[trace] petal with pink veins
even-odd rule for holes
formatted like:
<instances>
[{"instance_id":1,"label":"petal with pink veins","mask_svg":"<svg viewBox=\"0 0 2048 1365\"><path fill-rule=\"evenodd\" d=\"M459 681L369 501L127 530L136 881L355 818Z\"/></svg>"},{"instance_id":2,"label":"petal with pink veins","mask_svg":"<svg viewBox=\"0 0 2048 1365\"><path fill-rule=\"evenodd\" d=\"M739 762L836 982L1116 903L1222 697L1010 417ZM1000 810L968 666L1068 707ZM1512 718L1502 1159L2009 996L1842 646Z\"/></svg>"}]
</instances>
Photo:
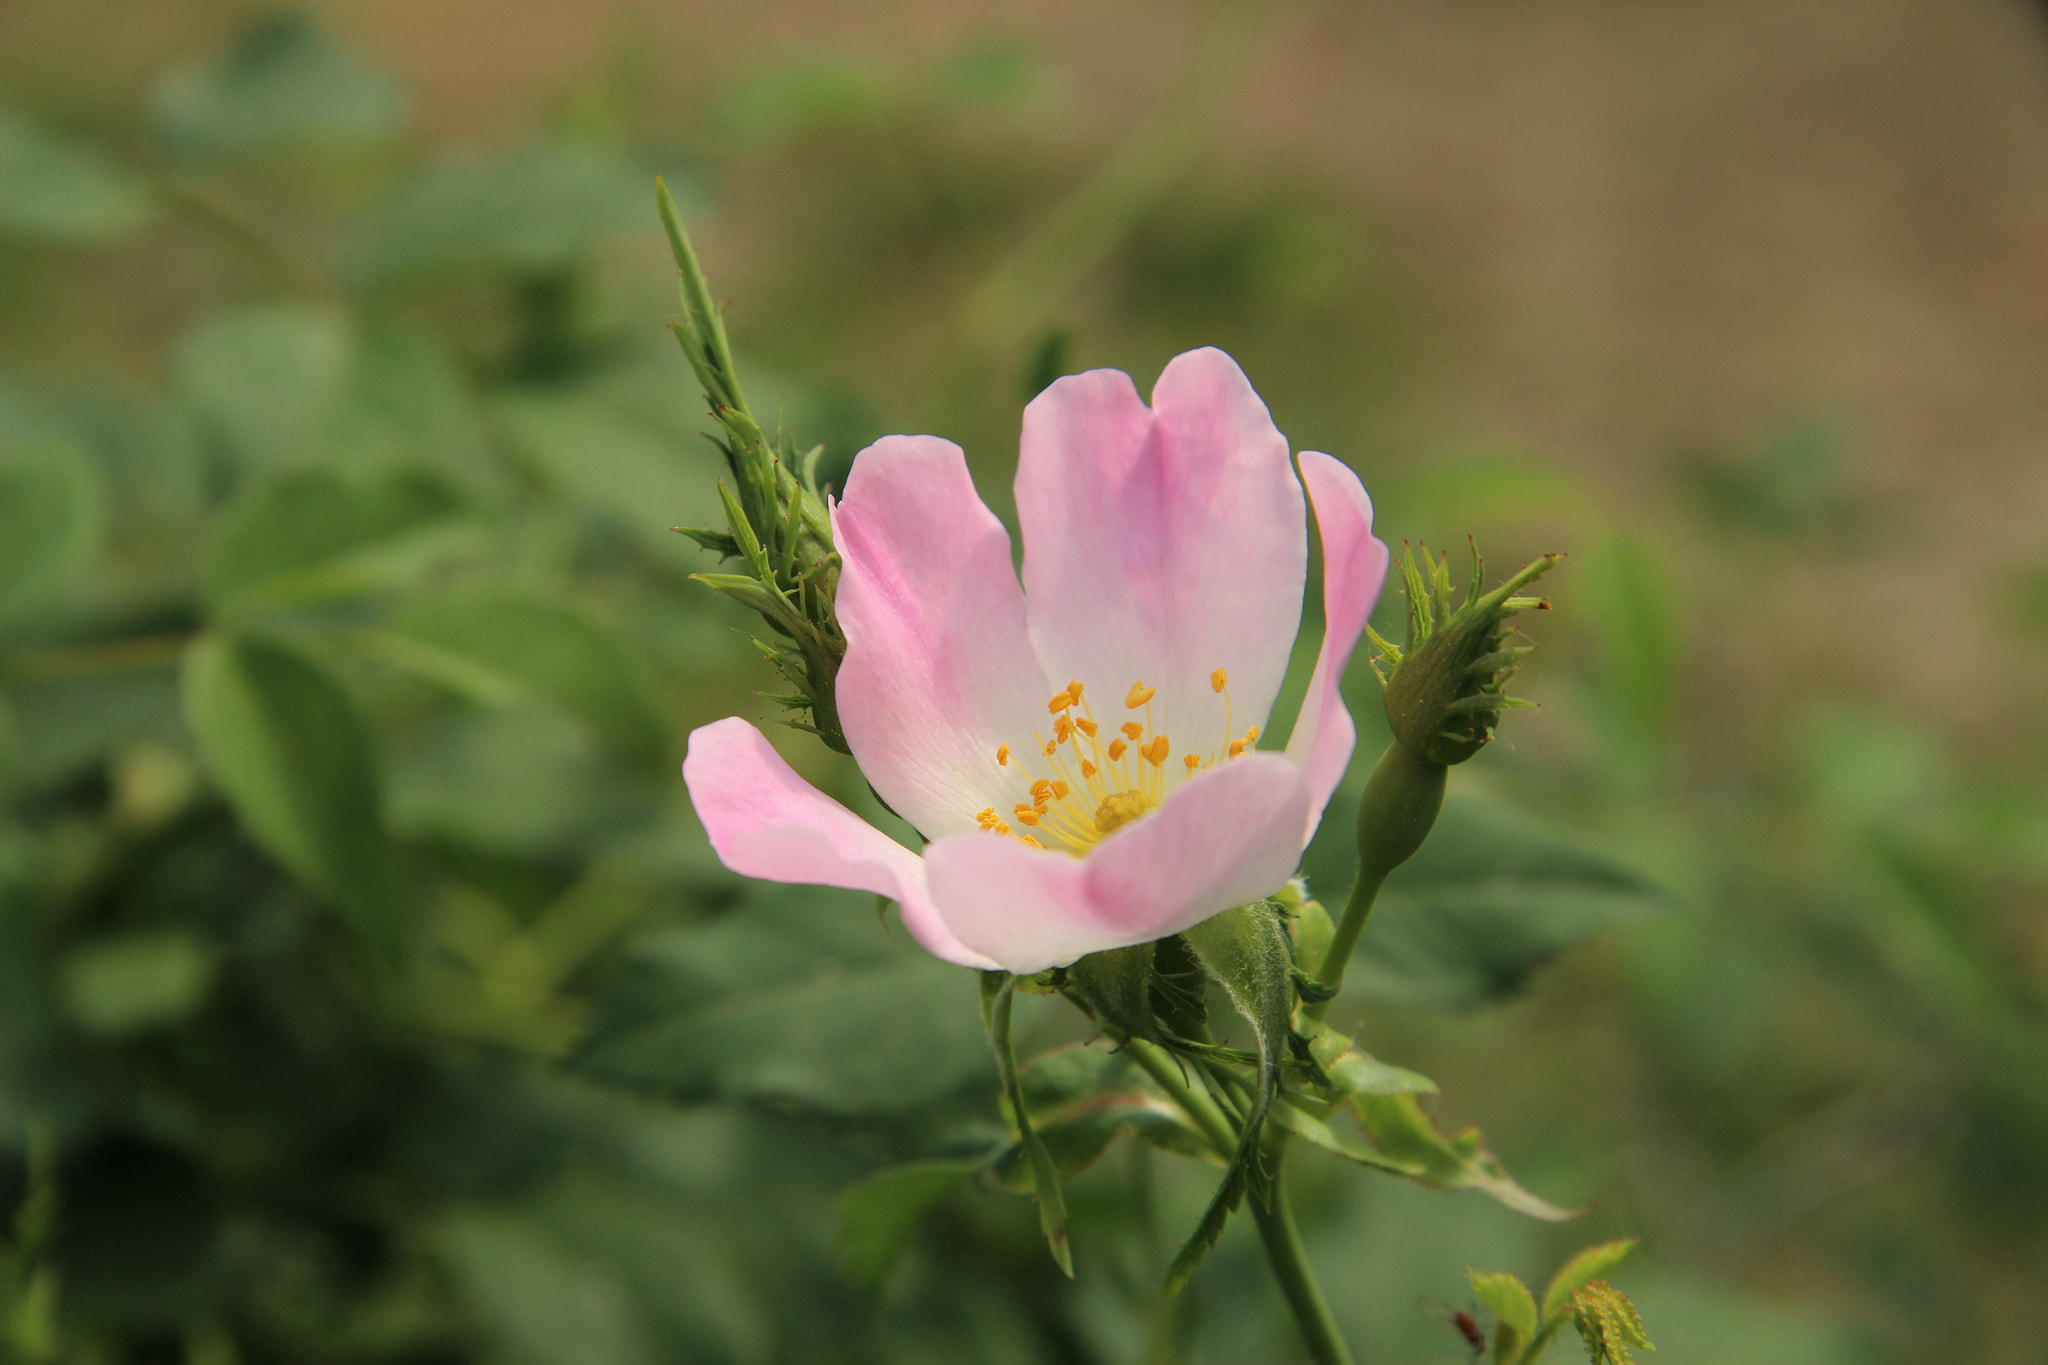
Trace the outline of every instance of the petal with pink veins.
<instances>
[{"instance_id":1,"label":"petal with pink veins","mask_svg":"<svg viewBox=\"0 0 2048 1365\"><path fill-rule=\"evenodd\" d=\"M868 891L898 901L906 928L923 948L945 961L986 970L996 963L964 946L934 912L927 888L924 865L917 855L802 779L754 726L734 716L692 732L682 773L693 804L722 863L739 874L777 882L824 885Z\"/></svg>"},{"instance_id":2,"label":"petal with pink veins","mask_svg":"<svg viewBox=\"0 0 2048 1365\"><path fill-rule=\"evenodd\" d=\"M1048 726L1045 704L1052 691L1031 647L1008 535L978 496L958 446L927 436L890 436L859 453L834 516L835 539L844 562L835 607L849 646L835 684L841 723L852 753L884 802L929 838L976 828L975 813L990 806L1005 810L1026 795L1028 780L996 763L998 746L1028 744L1034 727Z\"/></svg>"},{"instance_id":3,"label":"petal with pink veins","mask_svg":"<svg viewBox=\"0 0 2048 1365\"><path fill-rule=\"evenodd\" d=\"M1103 369L1058 380L1026 408L1016 484L1031 635L1052 678L1089 683L1098 720L1125 719L1120 702L1134 680L1156 686L1155 728L1169 735L1178 753L1209 752L1225 739L1225 703L1209 686L1213 669L1228 671L1234 729L1264 723L1285 672L1298 624L1307 557L1303 492L1290 464L1288 444L1234 361L1210 347L1180 355L1160 375L1148 410L1125 373Z\"/></svg>"},{"instance_id":4,"label":"petal with pink veins","mask_svg":"<svg viewBox=\"0 0 2048 1365\"><path fill-rule=\"evenodd\" d=\"M1299 466L1314 510L1323 551L1325 633L1320 652L1285 753L1305 770L1311 795L1306 833L1312 835L1334 790L1343 777L1356 741L1356 729L1341 695L1341 678L1383 585L1389 559L1388 547L1372 534L1373 504L1355 473L1336 458L1317 452L1302 452Z\"/></svg>"},{"instance_id":5,"label":"petal with pink veins","mask_svg":"<svg viewBox=\"0 0 2048 1365\"><path fill-rule=\"evenodd\" d=\"M1297 865L1310 793L1301 770L1279 754L1252 754L1191 779L1155 812L1112 834L1081 860L982 832L952 836L926 849L926 870L936 911L959 943L1016 973L1028 973L1071 962L1088 953L1146 942L1181 931L1223 910L1270 895L1283 885Z\"/></svg>"}]
</instances>

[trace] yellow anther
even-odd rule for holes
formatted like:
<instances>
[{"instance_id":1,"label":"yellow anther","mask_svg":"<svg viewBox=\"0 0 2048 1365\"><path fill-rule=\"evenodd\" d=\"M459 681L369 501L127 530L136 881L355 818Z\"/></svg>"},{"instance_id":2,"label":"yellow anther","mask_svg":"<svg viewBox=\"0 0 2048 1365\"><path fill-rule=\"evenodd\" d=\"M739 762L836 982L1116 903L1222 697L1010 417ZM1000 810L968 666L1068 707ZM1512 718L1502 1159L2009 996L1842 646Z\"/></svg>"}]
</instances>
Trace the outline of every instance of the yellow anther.
<instances>
[{"instance_id":1,"label":"yellow anther","mask_svg":"<svg viewBox=\"0 0 2048 1365\"><path fill-rule=\"evenodd\" d=\"M1156 695L1156 689L1145 685L1141 679L1133 684L1126 697L1125 704L1128 708L1136 709L1145 705Z\"/></svg>"},{"instance_id":2,"label":"yellow anther","mask_svg":"<svg viewBox=\"0 0 2048 1365\"><path fill-rule=\"evenodd\" d=\"M993 822L996 817L996 813L995 808L991 807L985 809L977 814L976 819L983 822Z\"/></svg>"},{"instance_id":3,"label":"yellow anther","mask_svg":"<svg viewBox=\"0 0 2048 1365\"><path fill-rule=\"evenodd\" d=\"M999 821L993 827L995 832L1001 835L1006 835L1010 833L1011 827L1006 823Z\"/></svg>"},{"instance_id":4,"label":"yellow anther","mask_svg":"<svg viewBox=\"0 0 2048 1365\"><path fill-rule=\"evenodd\" d=\"M1044 742L1043 749L1046 756L1053 756L1056 752L1057 744L1057 740Z\"/></svg>"},{"instance_id":5,"label":"yellow anther","mask_svg":"<svg viewBox=\"0 0 2048 1365\"><path fill-rule=\"evenodd\" d=\"M1162 766L1170 751L1169 738L1163 734L1158 734L1140 750L1141 755L1156 767Z\"/></svg>"},{"instance_id":6,"label":"yellow anther","mask_svg":"<svg viewBox=\"0 0 2048 1365\"><path fill-rule=\"evenodd\" d=\"M1183 762L1187 769L1191 772L1201 766L1201 761L1198 756L1191 754L1184 757Z\"/></svg>"},{"instance_id":7,"label":"yellow anther","mask_svg":"<svg viewBox=\"0 0 2048 1365\"><path fill-rule=\"evenodd\" d=\"M1017 820L1024 825L1031 826L1038 824L1040 817L1039 812L1031 807L1025 806L1018 809L1015 813Z\"/></svg>"},{"instance_id":8,"label":"yellow anther","mask_svg":"<svg viewBox=\"0 0 2048 1365\"><path fill-rule=\"evenodd\" d=\"M1019 841L1035 848L1043 850L1044 846L1041 842L1029 835L1018 835Z\"/></svg>"},{"instance_id":9,"label":"yellow anther","mask_svg":"<svg viewBox=\"0 0 2048 1365\"><path fill-rule=\"evenodd\" d=\"M1128 747L1123 739L1115 739L1109 744L1107 752L1109 758L1113 761L1120 760Z\"/></svg>"},{"instance_id":10,"label":"yellow anther","mask_svg":"<svg viewBox=\"0 0 2048 1365\"><path fill-rule=\"evenodd\" d=\"M1142 737L1144 726L1139 722L1127 722L1120 726L1121 732L1130 740L1134 742Z\"/></svg>"},{"instance_id":11,"label":"yellow anther","mask_svg":"<svg viewBox=\"0 0 2048 1365\"><path fill-rule=\"evenodd\" d=\"M1052 790L1054 786L1050 780L1041 778L1033 782L1029 790L1034 799Z\"/></svg>"},{"instance_id":12,"label":"yellow anther","mask_svg":"<svg viewBox=\"0 0 2048 1365\"><path fill-rule=\"evenodd\" d=\"M1084 779L1092 778L1097 775L1098 769L1091 761L1083 759L1081 763L1081 773Z\"/></svg>"},{"instance_id":13,"label":"yellow anther","mask_svg":"<svg viewBox=\"0 0 2048 1365\"><path fill-rule=\"evenodd\" d=\"M1098 833L1106 835L1132 822L1147 813L1149 806L1145 799L1134 792L1121 791L1110 794L1097 809L1094 816L1094 823Z\"/></svg>"},{"instance_id":14,"label":"yellow anther","mask_svg":"<svg viewBox=\"0 0 2048 1365\"><path fill-rule=\"evenodd\" d=\"M1003 744L998 747L996 754L996 760L1000 766L1007 766L1009 761L1010 749L1007 744Z\"/></svg>"},{"instance_id":15,"label":"yellow anther","mask_svg":"<svg viewBox=\"0 0 2048 1365\"><path fill-rule=\"evenodd\" d=\"M1054 724L1055 742L1065 742L1071 738L1075 728L1071 719L1065 713L1056 717Z\"/></svg>"},{"instance_id":16,"label":"yellow anther","mask_svg":"<svg viewBox=\"0 0 2048 1365\"><path fill-rule=\"evenodd\" d=\"M1248 745L1255 743L1260 733L1260 729L1257 725L1253 725L1248 728L1243 741Z\"/></svg>"},{"instance_id":17,"label":"yellow anther","mask_svg":"<svg viewBox=\"0 0 2048 1365\"><path fill-rule=\"evenodd\" d=\"M1070 789L1067 783L1063 781L1055 781L1051 783L1050 795L1053 800L1063 800L1068 796Z\"/></svg>"},{"instance_id":18,"label":"yellow anther","mask_svg":"<svg viewBox=\"0 0 2048 1365\"><path fill-rule=\"evenodd\" d=\"M1213 671L1210 677L1212 690L1217 693L1222 693L1227 686L1227 675L1224 669L1219 668Z\"/></svg>"},{"instance_id":19,"label":"yellow anther","mask_svg":"<svg viewBox=\"0 0 2048 1365\"><path fill-rule=\"evenodd\" d=\"M1062 691L1053 695L1047 704L1049 713L1056 714L1066 710L1073 705L1075 698L1069 691Z\"/></svg>"},{"instance_id":20,"label":"yellow anther","mask_svg":"<svg viewBox=\"0 0 2048 1365\"><path fill-rule=\"evenodd\" d=\"M1077 680L1070 680L1065 690L1076 704L1081 700L1083 693L1083 684Z\"/></svg>"},{"instance_id":21,"label":"yellow anther","mask_svg":"<svg viewBox=\"0 0 2048 1365\"><path fill-rule=\"evenodd\" d=\"M1074 721L1074 726L1091 739L1097 734L1099 727L1093 720L1078 716Z\"/></svg>"},{"instance_id":22,"label":"yellow anther","mask_svg":"<svg viewBox=\"0 0 2048 1365\"><path fill-rule=\"evenodd\" d=\"M1228 746L1228 757L1233 758L1241 756L1247 747L1244 740L1231 740Z\"/></svg>"}]
</instances>

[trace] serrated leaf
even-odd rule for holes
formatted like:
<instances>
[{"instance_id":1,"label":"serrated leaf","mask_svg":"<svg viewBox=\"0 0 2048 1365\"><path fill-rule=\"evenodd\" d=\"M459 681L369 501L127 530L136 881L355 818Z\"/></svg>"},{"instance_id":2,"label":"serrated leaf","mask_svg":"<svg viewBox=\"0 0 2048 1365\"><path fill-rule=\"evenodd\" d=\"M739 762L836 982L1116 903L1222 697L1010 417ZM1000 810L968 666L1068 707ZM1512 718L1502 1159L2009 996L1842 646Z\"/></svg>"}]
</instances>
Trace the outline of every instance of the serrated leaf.
<instances>
[{"instance_id":1,"label":"serrated leaf","mask_svg":"<svg viewBox=\"0 0 2048 1365\"><path fill-rule=\"evenodd\" d=\"M1430 1079L1410 1070L1381 1062L1362 1051L1351 1038L1337 1032L1321 1020L1305 1019L1301 1030L1308 1039L1311 1053L1337 1092L1356 1095L1436 1094L1439 1087Z\"/></svg>"},{"instance_id":2,"label":"serrated leaf","mask_svg":"<svg viewBox=\"0 0 2048 1365\"><path fill-rule=\"evenodd\" d=\"M0 624L20 617L40 607L91 559L103 538L104 496L97 469L82 452L69 442L51 441L0 449Z\"/></svg>"},{"instance_id":3,"label":"serrated leaf","mask_svg":"<svg viewBox=\"0 0 2048 1365\"><path fill-rule=\"evenodd\" d=\"M1516 1365L1537 1333L1538 1316L1535 1302L1527 1287L1515 1276L1506 1272L1491 1273L1468 1271L1467 1277L1478 1300L1494 1313L1497 1323L1494 1339L1495 1365Z\"/></svg>"},{"instance_id":4,"label":"serrated leaf","mask_svg":"<svg viewBox=\"0 0 2048 1365\"><path fill-rule=\"evenodd\" d=\"M352 143L383 138L396 132L407 110L404 92L392 76L335 42L306 14L282 10L255 19L220 57L166 74L158 84L151 101L154 130L174 156L193 160L224 158L289 145Z\"/></svg>"},{"instance_id":5,"label":"serrated leaf","mask_svg":"<svg viewBox=\"0 0 2048 1365\"><path fill-rule=\"evenodd\" d=\"M540 272L566 267L606 235L652 229L646 210L647 175L617 152L584 143L555 138L494 159L454 161L423 170L366 228L347 255L347 273L358 286L381 288L479 271Z\"/></svg>"},{"instance_id":6,"label":"serrated leaf","mask_svg":"<svg viewBox=\"0 0 2048 1365\"><path fill-rule=\"evenodd\" d=\"M1070 988L1095 1016L1130 1037L1159 1041L1152 1001L1154 944L1148 943L1088 954L1068 967Z\"/></svg>"},{"instance_id":7,"label":"serrated leaf","mask_svg":"<svg viewBox=\"0 0 2048 1365\"><path fill-rule=\"evenodd\" d=\"M202 317L179 339L172 357L173 383L212 442L236 467L246 470L307 461L324 455L348 387L355 342L347 320L333 309L297 302L219 309Z\"/></svg>"},{"instance_id":8,"label":"serrated leaf","mask_svg":"<svg viewBox=\"0 0 2048 1365\"><path fill-rule=\"evenodd\" d=\"M1576 1216L1579 1211L1567 1210L1539 1198L1516 1182L1483 1143L1477 1128L1469 1128L1453 1136L1444 1136L1413 1094L1352 1096L1350 1102L1366 1134L1384 1155L1420 1170L1413 1180L1445 1190L1475 1189L1484 1192L1510 1208L1536 1218L1559 1223Z\"/></svg>"},{"instance_id":9,"label":"serrated leaf","mask_svg":"<svg viewBox=\"0 0 2048 1365\"><path fill-rule=\"evenodd\" d=\"M668 769L669 735L643 666L618 633L579 606L532 589L506 586L478 588L414 599L385 621L386 634L412 641L509 680L515 689L544 699L580 721L629 766L651 771Z\"/></svg>"},{"instance_id":10,"label":"serrated leaf","mask_svg":"<svg viewBox=\"0 0 2048 1365\"><path fill-rule=\"evenodd\" d=\"M931 1207L961 1185L980 1165L971 1161L924 1161L886 1168L844 1191L837 1200L838 1219L835 1231L835 1248L848 1277L863 1288L877 1287L903 1251L919 1221Z\"/></svg>"},{"instance_id":11,"label":"serrated leaf","mask_svg":"<svg viewBox=\"0 0 2048 1365\"><path fill-rule=\"evenodd\" d=\"M8 109L0 108L0 231L59 241L93 244L109 242L133 232L145 220L150 200L139 182L92 149L47 132Z\"/></svg>"},{"instance_id":12,"label":"serrated leaf","mask_svg":"<svg viewBox=\"0 0 2048 1365\"><path fill-rule=\"evenodd\" d=\"M1587 1248L1577 1253L1558 1270L1547 1286L1543 1296L1542 1315L1546 1321L1556 1315L1568 1311L1571 1294L1581 1286L1593 1280L1605 1278L1610 1271L1624 1260L1638 1243L1638 1239L1622 1239Z\"/></svg>"},{"instance_id":13,"label":"serrated leaf","mask_svg":"<svg viewBox=\"0 0 2048 1365\"><path fill-rule=\"evenodd\" d=\"M1416 854L1389 877L1346 977L1347 996L1391 1007L1466 1010L1516 995L1539 968L1577 942L1614 924L1670 911L1674 901L1655 881L1571 828L1453 788L1431 836ZM1342 808L1335 802L1305 860L1312 882L1330 883L1348 879L1353 858L1350 829L1355 793Z\"/></svg>"},{"instance_id":14,"label":"serrated leaf","mask_svg":"<svg viewBox=\"0 0 2048 1365\"><path fill-rule=\"evenodd\" d=\"M394 940L403 925L405 897L395 849L383 826L378 768L370 732L344 687L308 657L278 641L258 636L207 635L187 648L182 682L185 712L205 764L251 837L312 891L345 913L361 932L383 942Z\"/></svg>"},{"instance_id":15,"label":"serrated leaf","mask_svg":"<svg viewBox=\"0 0 2048 1365\"><path fill-rule=\"evenodd\" d=\"M225 512L210 541L203 577L208 597L217 611L238 615L388 591L474 547L474 529L454 521L462 505L442 482L417 474L400 472L372 481L351 480L326 468L291 470L248 485Z\"/></svg>"},{"instance_id":16,"label":"serrated leaf","mask_svg":"<svg viewBox=\"0 0 2048 1365\"><path fill-rule=\"evenodd\" d=\"M1323 1113L1311 1112L1315 1108L1327 1108L1298 1095L1287 1092L1271 1110L1269 1120L1318 1147L1368 1168L1407 1178L1416 1178L1422 1171L1421 1166L1395 1160L1359 1139L1351 1136L1329 1122L1333 1110Z\"/></svg>"},{"instance_id":17,"label":"serrated leaf","mask_svg":"<svg viewBox=\"0 0 2048 1365\"><path fill-rule=\"evenodd\" d=\"M995 1078L969 975L904 942L892 942L875 922L869 897L815 889L763 888L747 904L711 923L648 935L637 943L609 986L577 1061L578 1068L602 1079L682 1100L721 1099L766 1102L830 1116L900 1115Z\"/></svg>"}]
</instances>

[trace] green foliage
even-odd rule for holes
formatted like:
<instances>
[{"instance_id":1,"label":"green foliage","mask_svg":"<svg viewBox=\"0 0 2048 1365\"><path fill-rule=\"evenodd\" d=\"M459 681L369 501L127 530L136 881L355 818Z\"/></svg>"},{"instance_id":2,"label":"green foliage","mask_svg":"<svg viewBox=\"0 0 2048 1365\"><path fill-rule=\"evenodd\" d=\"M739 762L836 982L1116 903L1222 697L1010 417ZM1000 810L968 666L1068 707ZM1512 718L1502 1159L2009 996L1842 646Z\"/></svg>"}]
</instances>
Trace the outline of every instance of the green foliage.
<instances>
[{"instance_id":1,"label":"green foliage","mask_svg":"<svg viewBox=\"0 0 2048 1365\"><path fill-rule=\"evenodd\" d=\"M44 604L96 554L103 531L104 497L98 472L73 442L14 445L0 431L0 627Z\"/></svg>"},{"instance_id":2,"label":"green foliage","mask_svg":"<svg viewBox=\"0 0 2048 1365\"><path fill-rule=\"evenodd\" d=\"M82 244L97 244L120 239L141 226L149 210L148 196L136 181L92 148L53 135L9 109L0 106L0 233Z\"/></svg>"},{"instance_id":3,"label":"green foliage","mask_svg":"<svg viewBox=\"0 0 2048 1365\"><path fill-rule=\"evenodd\" d=\"M1632 1252L1637 1242L1629 1239L1588 1247L1575 1254L1555 1273L1544 1292L1541 1310L1523 1282L1511 1273L1467 1271L1473 1292L1497 1318L1490 1346L1493 1365L1536 1365L1566 1323L1576 1326L1593 1365L1629 1365L1631 1349L1654 1350L1644 1332L1641 1316L1627 1297L1602 1278Z\"/></svg>"}]
</instances>

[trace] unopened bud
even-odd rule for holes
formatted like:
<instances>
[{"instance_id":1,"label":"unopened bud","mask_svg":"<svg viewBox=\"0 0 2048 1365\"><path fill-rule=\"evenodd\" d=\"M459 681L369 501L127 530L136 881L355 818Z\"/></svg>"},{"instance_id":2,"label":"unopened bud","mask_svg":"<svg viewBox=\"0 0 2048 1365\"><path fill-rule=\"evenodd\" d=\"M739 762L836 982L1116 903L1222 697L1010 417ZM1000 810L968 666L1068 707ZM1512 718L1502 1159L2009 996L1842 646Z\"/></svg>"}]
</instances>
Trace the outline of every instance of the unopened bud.
<instances>
[{"instance_id":1,"label":"unopened bud","mask_svg":"<svg viewBox=\"0 0 2048 1365\"><path fill-rule=\"evenodd\" d=\"M1533 645L1515 645L1509 618L1525 608L1547 609L1547 600L1516 595L1563 557L1552 553L1530 563L1492 591L1482 593L1484 564L1474 547L1472 575L1462 602L1454 605L1448 555L1433 559L1425 546L1419 562L1413 547L1405 547L1402 562L1409 608L1406 642L1398 647L1372 631L1371 640L1378 652L1372 663L1381 680L1386 713L1395 737L1405 748L1428 762L1447 766L1466 761L1491 739L1502 711L1535 705L1506 695L1503 689Z\"/></svg>"}]
</instances>

